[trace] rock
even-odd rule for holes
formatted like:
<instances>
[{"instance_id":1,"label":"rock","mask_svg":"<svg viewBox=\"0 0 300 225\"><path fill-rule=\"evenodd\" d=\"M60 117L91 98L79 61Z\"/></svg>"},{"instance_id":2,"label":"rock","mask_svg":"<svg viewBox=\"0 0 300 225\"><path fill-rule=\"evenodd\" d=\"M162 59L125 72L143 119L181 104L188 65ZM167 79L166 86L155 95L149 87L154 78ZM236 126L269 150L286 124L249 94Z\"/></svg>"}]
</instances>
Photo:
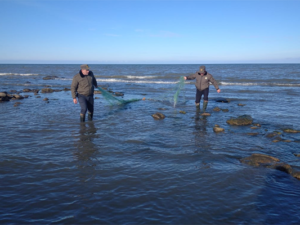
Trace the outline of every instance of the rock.
<instances>
[{"instance_id":1,"label":"rock","mask_svg":"<svg viewBox=\"0 0 300 225\"><path fill-rule=\"evenodd\" d=\"M230 110L226 109L222 109L222 112L228 112Z\"/></svg>"},{"instance_id":2,"label":"rock","mask_svg":"<svg viewBox=\"0 0 300 225\"><path fill-rule=\"evenodd\" d=\"M95 89L94 94L102 94L102 92L97 90L96 91Z\"/></svg>"},{"instance_id":3,"label":"rock","mask_svg":"<svg viewBox=\"0 0 300 225\"><path fill-rule=\"evenodd\" d=\"M211 114L209 113L205 113L207 112L200 114L203 116L211 116Z\"/></svg>"},{"instance_id":4,"label":"rock","mask_svg":"<svg viewBox=\"0 0 300 225\"><path fill-rule=\"evenodd\" d=\"M283 129L284 132L289 133L300 133L300 130L288 129Z\"/></svg>"},{"instance_id":5,"label":"rock","mask_svg":"<svg viewBox=\"0 0 300 225\"><path fill-rule=\"evenodd\" d=\"M161 113L158 112L154 114L153 113L152 117L157 120L164 119L165 117L165 115Z\"/></svg>"},{"instance_id":6,"label":"rock","mask_svg":"<svg viewBox=\"0 0 300 225\"><path fill-rule=\"evenodd\" d=\"M216 102L228 103L231 102L227 99L223 98L217 98L213 100L217 101Z\"/></svg>"},{"instance_id":7,"label":"rock","mask_svg":"<svg viewBox=\"0 0 300 225\"><path fill-rule=\"evenodd\" d=\"M33 90L29 89L25 88L27 89L23 89L23 92L31 92Z\"/></svg>"},{"instance_id":8,"label":"rock","mask_svg":"<svg viewBox=\"0 0 300 225\"><path fill-rule=\"evenodd\" d=\"M158 108L158 110L168 110L165 108Z\"/></svg>"},{"instance_id":9,"label":"rock","mask_svg":"<svg viewBox=\"0 0 300 225\"><path fill-rule=\"evenodd\" d=\"M12 96L16 99L24 99L24 97L20 95L16 94Z\"/></svg>"},{"instance_id":10,"label":"rock","mask_svg":"<svg viewBox=\"0 0 300 225\"><path fill-rule=\"evenodd\" d=\"M70 91L72 89L68 88L64 88L63 91Z\"/></svg>"},{"instance_id":11,"label":"rock","mask_svg":"<svg viewBox=\"0 0 300 225\"><path fill-rule=\"evenodd\" d=\"M280 133L273 131L275 132L269 133L265 136L268 138L271 138L276 137L280 135Z\"/></svg>"},{"instance_id":12,"label":"rock","mask_svg":"<svg viewBox=\"0 0 300 225\"><path fill-rule=\"evenodd\" d=\"M261 125L257 123L256 123L254 124L253 125L253 126L260 127L261 127Z\"/></svg>"},{"instance_id":13,"label":"rock","mask_svg":"<svg viewBox=\"0 0 300 225\"><path fill-rule=\"evenodd\" d=\"M216 107L212 110L218 112L222 110L218 107Z\"/></svg>"},{"instance_id":14,"label":"rock","mask_svg":"<svg viewBox=\"0 0 300 225\"><path fill-rule=\"evenodd\" d=\"M42 79L44 80L52 80L58 78L57 76L47 76Z\"/></svg>"},{"instance_id":15,"label":"rock","mask_svg":"<svg viewBox=\"0 0 300 225\"><path fill-rule=\"evenodd\" d=\"M293 173L291 175L295 178L299 180L300 180L300 172L296 171L293 171Z\"/></svg>"},{"instance_id":16,"label":"rock","mask_svg":"<svg viewBox=\"0 0 300 225\"><path fill-rule=\"evenodd\" d=\"M44 98L43 101L48 101L49 99L48 98Z\"/></svg>"},{"instance_id":17,"label":"rock","mask_svg":"<svg viewBox=\"0 0 300 225\"><path fill-rule=\"evenodd\" d=\"M143 101L147 99L145 98L144 96L142 99Z\"/></svg>"},{"instance_id":18,"label":"rock","mask_svg":"<svg viewBox=\"0 0 300 225\"><path fill-rule=\"evenodd\" d=\"M258 129L258 127L254 126L249 128L253 129Z\"/></svg>"},{"instance_id":19,"label":"rock","mask_svg":"<svg viewBox=\"0 0 300 225\"><path fill-rule=\"evenodd\" d=\"M292 174L292 170L293 171L291 166L289 164L283 163L276 163L274 164L265 166L268 168L279 170L285 172L289 174Z\"/></svg>"},{"instance_id":20,"label":"rock","mask_svg":"<svg viewBox=\"0 0 300 225\"><path fill-rule=\"evenodd\" d=\"M20 102L15 102L14 107L16 107L20 105L22 103Z\"/></svg>"},{"instance_id":21,"label":"rock","mask_svg":"<svg viewBox=\"0 0 300 225\"><path fill-rule=\"evenodd\" d=\"M239 103L238 106L245 106L245 104L243 104Z\"/></svg>"},{"instance_id":22,"label":"rock","mask_svg":"<svg viewBox=\"0 0 300 225\"><path fill-rule=\"evenodd\" d=\"M266 164L273 164L280 161L279 159L274 157L262 154L255 153L251 155L251 156L243 158L239 161L245 164L258 167L259 166Z\"/></svg>"},{"instance_id":23,"label":"rock","mask_svg":"<svg viewBox=\"0 0 300 225\"><path fill-rule=\"evenodd\" d=\"M37 96L36 98L41 98L41 96Z\"/></svg>"},{"instance_id":24,"label":"rock","mask_svg":"<svg viewBox=\"0 0 300 225\"><path fill-rule=\"evenodd\" d=\"M6 97L7 96L7 92L0 92L0 97Z\"/></svg>"},{"instance_id":25,"label":"rock","mask_svg":"<svg viewBox=\"0 0 300 225\"><path fill-rule=\"evenodd\" d=\"M99 97L95 97L95 99L101 99Z\"/></svg>"},{"instance_id":26,"label":"rock","mask_svg":"<svg viewBox=\"0 0 300 225\"><path fill-rule=\"evenodd\" d=\"M255 136L259 134L256 132L252 132L254 133L246 133L248 134L246 135Z\"/></svg>"},{"instance_id":27,"label":"rock","mask_svg":"<svg viewBox=\"0 0 300 225\"><path fill-rule=\"evenodd\" d=\"M224 128L218 127L215 126L213 129L213 131L217 133L219 132L223 132L226 130Z\"/></svg>"},{"instance_id":28,"label":"rock","mask_svg":"<svg viewBox=\"0 0 300 225\"><path fill-rule=\"evenodd\" d=\"M184 114L186 114L186 112L181 110L180 112L179 110L179 113Z\"/></svg>"},{"instance_id":29,"label":"rock","mask_svg":"<svg viewBox=\"0 0 300 225\"><path fill-rule=\"evenodd\" d=\"M295 153L293 154L297 157L300 157L300 154L299 153Z\"/></svg>"},{"instance_id":30,"label":"rock","mask_svg":"<svg viewBox=\"0 0 300 225\"><path fill-rule=\"evenodd\" d=\"M50 93L54 92L54 90L50 88L43 88L41 91L41 93Z\"/></svg>"},{"instance_id":31,"label":"rock","mask_svg":"<svg viewBox=\"0 0 300 225\"><path fill-rule=\"evenodd\" d=\"M252 116L246 115L242 115L244 116L240 116L236 118L232 118L226 121L229 125L233 125L242 126L251 125L253 121L254 120L250 117Z\"/></svg>"}]
</instances>

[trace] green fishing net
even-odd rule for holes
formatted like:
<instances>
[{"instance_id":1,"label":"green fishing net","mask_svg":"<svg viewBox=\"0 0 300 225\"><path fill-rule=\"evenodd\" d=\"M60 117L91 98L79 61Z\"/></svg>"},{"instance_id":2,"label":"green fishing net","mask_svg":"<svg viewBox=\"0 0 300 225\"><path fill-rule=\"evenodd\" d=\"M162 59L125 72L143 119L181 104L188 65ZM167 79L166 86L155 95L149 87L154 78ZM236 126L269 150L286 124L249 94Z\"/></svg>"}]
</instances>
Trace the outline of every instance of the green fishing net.
<instances>
[{"instance_id":1,"label":"green fishing net","mask_svg":"<svg viewBox=\"0 0 300 225\"><path fill-rule=\"evenodd\" d=\"M168 91L159 98L163 101L166 101L173 105L175 108L178 103L185 103L185 95L184 91L185 85L185 81L183 76L182 75L176 84L172 89Z\"/></svg>"},{"instance_id":2,"label":"green fishing net","mask_svg":"<svg viewBox=\"0 0 300 225\"><path fill-rule=\"evenodd\" d=\"M98 90L101 91L102 95L107 102L111 105L120 105L127 104L133 102L143 100L141 99L132 99L126 100L115 97L113 94L107 91L102 88L98 87Z\"/></svg>"}]
</instances>

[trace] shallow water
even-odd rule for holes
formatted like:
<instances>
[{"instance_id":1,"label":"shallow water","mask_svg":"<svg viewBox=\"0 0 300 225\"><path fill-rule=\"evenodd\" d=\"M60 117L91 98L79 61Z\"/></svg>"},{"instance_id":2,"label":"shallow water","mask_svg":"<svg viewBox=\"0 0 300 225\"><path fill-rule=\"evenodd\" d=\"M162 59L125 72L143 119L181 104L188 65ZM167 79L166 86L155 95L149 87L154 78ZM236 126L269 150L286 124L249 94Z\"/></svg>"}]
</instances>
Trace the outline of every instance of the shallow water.
<instances>
[{"instance_id":1,"label":"shallow water","mask_svg":"<svg viewBox=\"0 0 300 225\"><path fill-rule=\"evenodd\" d=\"M69 91L40 94L41 98L37 98L33 93L27 93L30 97L19 101L22 105L14 107L14 101L0 103L1 122L0 163L0 223L79 223L136 224L166 223L175 224L287 224L300 223L300 181L281 171L263 168L256 168L240 163L239 159L257 153L272 155L300 170L300 160L292 154L299 153L300 134L282 134L283 138L292 141L274 143L265 135L269 132L289 127L300 130L299 120L300 64L283 64L261 65L206 65L220 85L221 93L217 93L211 85L208 108L211 117L200 116L194 105L195 88L192 81L186 82L185 91L181 93L181 99L174 109L172 101L168 101L180 76L188 75L198 69L199 65L90 65L100 85L124 93L124 99L147 97L145 101L140 101L121 106L110 106L100 95L96 95L94 122L79 123L79 105L74 105ZM0 91L21 90L25 88L42 88L49 84L54 90L69 87L73 76L78 72L79 65L0 65ZM256 123L260 123L262 127L254 131L248 127L233 127L226 124L228 118L245 114L251 115ZM159 111L166 115L165 120L154 120L150 115ZM213 133L215 123L226 129L224 133ZM212 100L218 97L229 98L231 103L219 103ZM218 106L230 112L213 112L213 108ZM50 75L59 77L53 81L41 79ZM248 136L248 132L258 132L258 136ZM180 114L179 110L184 110L187 114ZM49 97L49 103L42 100ZM238 103L246 104L242 108Z\"/></svg>"}]
</instances>

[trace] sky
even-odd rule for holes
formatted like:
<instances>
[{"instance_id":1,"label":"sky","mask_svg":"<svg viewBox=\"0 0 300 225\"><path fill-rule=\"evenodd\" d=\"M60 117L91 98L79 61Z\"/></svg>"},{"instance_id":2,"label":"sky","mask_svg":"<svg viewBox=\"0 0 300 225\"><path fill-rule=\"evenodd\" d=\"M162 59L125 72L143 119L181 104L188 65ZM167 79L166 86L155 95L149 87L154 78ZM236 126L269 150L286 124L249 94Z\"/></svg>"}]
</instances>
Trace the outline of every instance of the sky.
<instances>
[{"instance_id":1,"label":"sky","mask_svg":"<svg viewBox=\"0 0 300 225\"><path fill-rule=\"evenodd\" d=\"M300 63L300 0L0 0L0 63L66 63L127 64L187 64L218 63Z\"/></svg>"}]
</instances>

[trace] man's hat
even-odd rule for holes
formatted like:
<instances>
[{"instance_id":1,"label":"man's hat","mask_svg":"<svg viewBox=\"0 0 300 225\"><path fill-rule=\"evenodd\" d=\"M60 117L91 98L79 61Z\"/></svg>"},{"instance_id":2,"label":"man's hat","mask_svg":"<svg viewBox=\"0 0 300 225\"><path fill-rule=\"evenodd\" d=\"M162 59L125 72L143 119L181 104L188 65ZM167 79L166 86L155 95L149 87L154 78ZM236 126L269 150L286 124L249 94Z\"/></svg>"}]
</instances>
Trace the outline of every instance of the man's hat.
<instances>
[{"instance_id":1,"label":"man's hat","mask_svg":"<svg viewBox=\"0 0 300 225\"><path fill-rule=\"evenodd\" d=\"M200 66L199 71L199 73L206 73L206 69L205 66Z\"/></svg>"},{"instance_id":2,"label":"man's hat","mask_svg":"<svg viewBox=\"0 0 300 225\"><path fill-rule=\"evenodd\" d=\"M86 64L84 64L79 67L82 69L89 70L90 69L88 65Z\"/></svg>"}]
</instances>

